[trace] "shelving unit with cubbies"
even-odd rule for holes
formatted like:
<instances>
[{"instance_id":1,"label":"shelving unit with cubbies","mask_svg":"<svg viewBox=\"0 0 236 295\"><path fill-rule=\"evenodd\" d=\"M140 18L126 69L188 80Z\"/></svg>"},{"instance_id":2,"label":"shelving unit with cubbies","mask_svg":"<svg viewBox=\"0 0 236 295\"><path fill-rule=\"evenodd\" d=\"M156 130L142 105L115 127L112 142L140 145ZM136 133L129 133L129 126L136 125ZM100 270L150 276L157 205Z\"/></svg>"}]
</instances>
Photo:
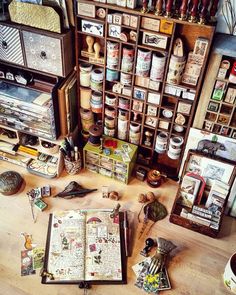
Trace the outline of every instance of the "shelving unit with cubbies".
<instances>
[{"instance_id":1,"label":"shelving unit with cubbies","mask_svg":"<svg viewBox=\"0 0 236 295\"><path fill-rule=\"evenodd\" d=\"M115 137L137 145L138 149L137 163L151 167L156 167L171 176L176 176L179 170L184 146L195 111L207 59L215 29L213 25L201 25L197 23L191 23L174 18L167 18L150 13L141 14L140 8L133 9L92 1L83 0L78 2L78 14L76 20L76 34L77 68L80 68L81 62L89 62L94 68L101 67L103 72L102 101L101 113L94 113L94 122L101 120L103 125L105 135ZM177 84L170 83L167 77L175 44L177 38L181 37L187 57L196 47L196 41L203 39L207 44L200 61L199 74L194 82L189 81L189 76L185 76L185 80ZM81 57L81 50L88 49L86 38L89 34L94 37L94 42L100 42L100 56L104 58L104 63L99 65ZM160 77L153 78L152 67L154 57L165 57L165 64ZM83 32L82 24L83 20L102 26L102 33ZM149 54L149 68L144 75L141 68L146 64L140 65L140 55ZM160 136L166 136L165 149L161 151L157 145ZM170 142L174 142L178 148L179 154L174 156L171 152ZM116 59L113 64L109 59L109 49L112 45L116 49L112 51ZM126 49L132 57L129 65L123 61L126 54ZM80 86L80 74L78 70L78 89ZM80 96L80 101L83 102L83 96Z\"/></svg>"}]
</instances>

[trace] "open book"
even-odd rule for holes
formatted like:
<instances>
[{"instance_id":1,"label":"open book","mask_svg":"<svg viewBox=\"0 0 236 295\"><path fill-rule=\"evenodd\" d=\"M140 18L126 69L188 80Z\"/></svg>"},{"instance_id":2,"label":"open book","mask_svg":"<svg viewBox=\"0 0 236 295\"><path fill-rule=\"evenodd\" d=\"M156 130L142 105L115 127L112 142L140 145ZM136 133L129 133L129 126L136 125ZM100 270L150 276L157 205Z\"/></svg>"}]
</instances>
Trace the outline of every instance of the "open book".
<instances>
[{"instance_id":1,"label":"open book","mask_svg":"<svg viewBox=\"0 0 236 295\"><path fill-rule=\"evenodd\" d=\"M108 209L90 209L86 210L76 210L56 212L50 215L49 225L44 266L44 271L50 275L43 276L42 283L67 283L71 284L86 281L96 283L126 283L125 270L123 256L123 241L121 233L121 213L115 217L111 217L112 210Z\"/></svg>"}]
</instances>

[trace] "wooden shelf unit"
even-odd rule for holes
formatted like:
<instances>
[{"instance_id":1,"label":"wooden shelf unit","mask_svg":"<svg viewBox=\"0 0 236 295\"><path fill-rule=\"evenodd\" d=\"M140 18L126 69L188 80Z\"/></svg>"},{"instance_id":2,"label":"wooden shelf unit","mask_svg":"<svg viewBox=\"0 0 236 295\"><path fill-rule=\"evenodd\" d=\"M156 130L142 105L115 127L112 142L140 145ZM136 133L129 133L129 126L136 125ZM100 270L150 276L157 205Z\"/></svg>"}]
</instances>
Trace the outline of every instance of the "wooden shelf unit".
<instances>
[{"instance_id":1,"label":"wooden shelf unit","mask_svg":"<svg viewBox=\"0 0 236 295\"><path fill-rule=\"evenodd\" d=\"M100 42L104 59L104 64L97 66L104 69L103 90L103 103L102 114L95 114L96 120L102 120L104 126L106 102L105 104L105 97L107 93L116 95L116 102L114 107L116 116L120 108L118 103L119 97L123 97L129 100L128 113L128 128L126 141L129 142L129 132L130 122L134 122L134 112L138 113L140 118L136 123L141 125L141 134L138 147L138 155L137 160L142 165L142 158L146 156L150 158L150 161L143 161L150 166L157 167L171 177L175 177L178 173L180 166L184 148L182 150L179 159L174 160L168 157L167 153L168 149L169 139L174 136L182 136L184 141L182 147L184 147L193 118L195 111L209 52L215 30L214 26L191 23L172 18L167 19L161 16L157 16L152 13L141 14L140 8L132 9L122 7L98 2L82 0L78 2L90 5L95 6L95 11L100 8L105 9L106 15L105 21L102 23L95 13L95 17L90 17L81 15L77 15L76 20L76 61L78 80L78 96L79 98L80 80L80 75L79 66L82 61L86 61L81 57L81 50L87 48L85 38L86 34L81 31L81 22L83 19L104 24L104 32L103 36L99 36L94 35L95 40ZM170 85L166 81L170 60L173 49L174 41L179 36L183 41L186 55L194 49L195 42L198 37L202 37L208 39L208 48L196 87L189 85L171 85L171 87L178 87L189 92L195 93L192 100L176 96L166 93L165 87ZM121 69L121 63L122 49L125 47L133 47L135 51L134 57L133 68L130 73L132 77L131 86L131 96L125 96L122 94L112 93L112 87L113 83L106 81L107 61L106 63L107 47L108 40L119 44L119 63L117 71L120 77ZM146 83L143 85L137 85L136 65L138 49L149 49L152 53L159 52L165 52L167 56L163 81L160 84L159 90L150 89ZM120 14L124 13L138 18L136 28L130 26L120 25L128 32L133 31L137 33L137 37L136 42L124 42L117 38L109 37L108 27L107 14L117 13ZM173 22L172 34L168 34L160 32L155 32L148 29L141 28L141 23L143 17L161 21ZM156 47L142 44L142 36L145 31L169 37L166 49ZM177 110L179 101L191 104L191 110L188 116L184 115L186 120L184 124L181 133L175 130ZM165 131L168 135L168 141L166 153L162 154L158 154L155 150L156 138L160 131ZM136 99L133 96L135 87L142 89L146 91L146 98L142 101L143 105L139 112L133 110L133 103ZM152 126L147 126L146 121L147 109L149 105L156 106L157 112L155 118L156 124ZM160 95L159 103L155 105L149 102L147 98L149 92ZM151 130L153 133L151 146L145 146L145 130ZM164 109L172 110L172 118L163 118L162 113ZM164 121L168 123L167 130L159 126L160 121ZM118 138L117 125L117 119L115 125L115 137Z\"/></svg>"}]
</instances>

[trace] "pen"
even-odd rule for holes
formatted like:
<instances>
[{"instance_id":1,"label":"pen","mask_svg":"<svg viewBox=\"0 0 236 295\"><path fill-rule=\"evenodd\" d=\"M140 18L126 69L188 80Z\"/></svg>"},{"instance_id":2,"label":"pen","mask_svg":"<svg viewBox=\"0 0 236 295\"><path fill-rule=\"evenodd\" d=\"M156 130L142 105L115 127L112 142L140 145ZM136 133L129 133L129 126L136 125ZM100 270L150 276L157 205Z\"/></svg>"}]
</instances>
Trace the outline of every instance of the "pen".
<instances>
[{"instance_id":1,"label":"pen","mask_svg":"<svg viewBox=\"0 0 236 295\"><path fill-rule=\"evenodd\" d=\"M125 210L124 215L124 223L123 221L124 234L125 250L126 257L130 256L129 255L129 250L128 246L129 242L129 231L128 224L127 213Z\"/></svg>"}]
</instances>

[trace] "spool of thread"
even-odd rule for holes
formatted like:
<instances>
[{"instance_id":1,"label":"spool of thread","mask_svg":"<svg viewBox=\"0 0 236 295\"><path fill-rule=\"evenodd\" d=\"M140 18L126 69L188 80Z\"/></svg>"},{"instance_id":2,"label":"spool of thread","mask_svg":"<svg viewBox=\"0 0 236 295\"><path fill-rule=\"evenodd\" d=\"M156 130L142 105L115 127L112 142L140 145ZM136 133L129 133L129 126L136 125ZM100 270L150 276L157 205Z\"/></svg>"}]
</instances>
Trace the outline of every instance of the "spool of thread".
<instances>
[{"instance_id":1,"label":"spool of thread","mask_svg":"<svg viewBox=\"0 0 236 295\"><path fill-rule=\"evenodd\" d=\"M101 126L93 125L89 128L89 137L88 142L93 145L95 146L99 146L101 142L100 143L100 139L102 135L102 128Z\"/></svg>"},{"instance_id":2,"label":"spool of thread","mask_svg":"<svg viewBox=\"0 0 236 295\"><path fill-rule=\"evenodd\" d=\"M93 91L92 94L91 100L90 102L91 108L94 113L101 113L102 111L102 93L97 91Z\"/></svg>"},{"instance_id":3,"label":"spool of thread","mask_svg":"<svg viewBox=\"0 0 236 295\"><path fill-rule=\"evenodd\" d=\"M80 87L80 106L85 109L90 109L90 101L92 93L92 90L88 88Z\"/></svg>"},{"instance_id":4,"label":"spool of thread","mask_svg":"<svg viewBox=\"0 0 236 295\"><path fill-rule=\"evenodd\" d=\"M160 186L161 184L161 173L157 170L152 169L148 172L147 177L147 184L152 187L155 188Z\"/></svg>"},{"instance_id":5,"label":"spool of thread","mask_svg":"<svg viewBox=\"0 0 236 295\"><path fill-rule=\"evenodd\" d=\"M152 65L150 73L150 79L154 81L162 81L163 79L165 67L166 59L167 57L165 53L164 53L157 52L153 54L152 59Z\"/></svg>"},{"instance_id":6,"label":"spool of thread","mask_svg":"<svg viewBox=\"0 0 236 295\"><path fill-rule=\"evenodd\" d=\"M106 94L105 99L105 103L110 106L115 106L116 104L116 96L112 94Z\"/></svg>"},{"instance_id":7,"label":"spool of thread","mask_svg":"<svg viewBox=\"0 0 236 295\"><path fill-rule=\"evenodd\" d=\"M109 69L107 69L106 72L106 80L111 82L118 81L119 77L119 73L120 72Z\"/></svg>"}]
</instances>

